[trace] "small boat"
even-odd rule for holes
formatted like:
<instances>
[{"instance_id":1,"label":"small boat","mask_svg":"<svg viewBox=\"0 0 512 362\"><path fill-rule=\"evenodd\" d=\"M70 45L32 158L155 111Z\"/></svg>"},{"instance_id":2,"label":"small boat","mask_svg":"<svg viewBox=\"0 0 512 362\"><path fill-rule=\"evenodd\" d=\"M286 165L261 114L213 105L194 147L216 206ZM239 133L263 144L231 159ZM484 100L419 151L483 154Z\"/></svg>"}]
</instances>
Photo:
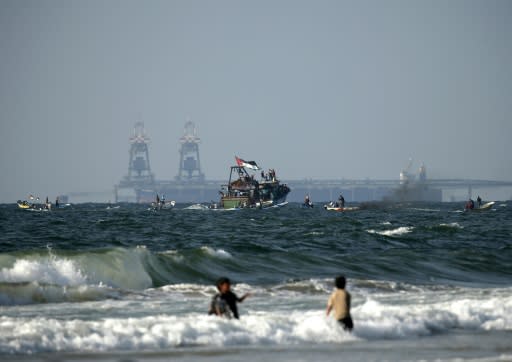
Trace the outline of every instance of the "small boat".
<instances>
[{"instance_id":1,"label":"small boat","mask_svg":"<svg viewBox=\"0 0 512 362\"><path fill-rule=\"evenodd\" d=\"M360 210L360 207L355 206L351 207L347 207L341 206L337 203L332 202L324 206L324 209L328 211L344 212Z\"/></svg>"},{"instance_id":2,"label":"small boat","mask_svg":"<svg viewBox=\"0 0 512 362\"><path fill-rule=\"evenodd\" d=\"M291 189L285 184L281 184L276 177L274 170L270 170L266 176L262 171L262 177L260 181L256 180L254 174L250 175L246 169L255 171L261 170L254 161L245 161L236 157L237 166L231 166L231 170L228 184L222 186L220 204L220 208L227 209L250 208L259 208L280 207L286 205L286 198Z\"/></svg>"},{"instance_id":3,"label":"small boat","mask_svg":"<svg viewBox=\"0 0 512 362\"><path fill-rule=\"evenodd\" d=\"M486 211L491 210L493 206L495 203L496 202L492 201L484 204L479 207L472 208L465 208L465 211Z\"/></svg>"},{"instance_id":4,"label":"small boat","mask_svg":"<svg viewBox=\"0 0 512 362\"><path fill-rule=\"evenodd\" d=\"M23 209L29 209L32 205L30 204L26 201L24 201L18 200L17 202L18 208Z\"/></svg>"},{"instance_id":5,"label":"small boat","mask_svg":"<svg viewBox=\"0 0 512 362\"><path fill-rule=\"evenodd\" d=\"M334 207L324 206L324 207L327 211L331 211L344 212L360 210L360 208L358 207Z\"/></svg>"},{"instance_id":6,"label":"small boat","mask_svg":"<svg viewBox=\"0 0 512 362\"><path fill-rule=\"evenodd\" d=\"M21 209L34 211L35 210L41 211L43 210L50 211L52 207L52 204L48 201L47 197L45 203L39 203L40 199L39 197L35 197L31 195L29 195L29 200L31 200L30 202L26 200L23 201L19 200L17 202L17 206Z\"/></svg>"},{"instance_id":7,"label":"small boat","mask_svg":"<svg viewBox=\"0 0 512 362\"><path fill-rule=\"evenodd\" d=\"M175 207L176 203L177 202L173 200L171 201L166 201L158 200L160 201L151 203L151 204L150 210L155 210L153 211L167 209L172 209Z\"/></svg>"}]
</instances>

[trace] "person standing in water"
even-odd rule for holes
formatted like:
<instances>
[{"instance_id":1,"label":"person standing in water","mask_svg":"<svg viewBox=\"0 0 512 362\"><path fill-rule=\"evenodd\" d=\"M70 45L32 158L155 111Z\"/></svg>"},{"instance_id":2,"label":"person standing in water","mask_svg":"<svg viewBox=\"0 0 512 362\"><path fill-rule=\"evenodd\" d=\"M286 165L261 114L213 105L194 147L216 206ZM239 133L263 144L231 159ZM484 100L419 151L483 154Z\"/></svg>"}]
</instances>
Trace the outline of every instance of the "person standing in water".
<instances>
[{"instance_id":1,"label":"person standing in water","mask_svg":"<svg viewBox=\"0 0 512 362\"><path fill-rule=\"evenodd\" d=\"M354 327L350 312L351 304L351 295L345 290L346 280L345 276L339 276L335 278L335 291L333 292L328 300L326 314L328 317L332 310L334 310L334 316L337 321L342 325L345 330L351 332Z\"/></svg>"},{"instance_id":2,"label":"person standing in water","mask_svg":"<svg viewBox=\"0 0 512 362\"><path fill-rule=\"evenodd\" d=\"M231 282L227 277L222 277L217 281L216 285L219 292L213 298L210 306L209 315L226 316L224 317L230 318L233 316L234 318L239 319L239 315L237 307L237 302L243 302L250 294L248 293L239 298L236 294L231 291Z\"/></svg>"}]
</instances>

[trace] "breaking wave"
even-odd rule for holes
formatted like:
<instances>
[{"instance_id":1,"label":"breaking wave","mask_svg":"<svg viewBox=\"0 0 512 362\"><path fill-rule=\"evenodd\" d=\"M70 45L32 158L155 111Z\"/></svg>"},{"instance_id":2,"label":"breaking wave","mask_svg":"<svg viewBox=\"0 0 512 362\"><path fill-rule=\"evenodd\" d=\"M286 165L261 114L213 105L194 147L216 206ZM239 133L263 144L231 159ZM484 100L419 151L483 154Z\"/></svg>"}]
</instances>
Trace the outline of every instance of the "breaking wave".
<instances>
[{"instance_id":1,"label":"breaking wave","mask_svg":"<svg viewBox=\"0 0 512 362\"><path fill-rule=\"evenodd\" d=\"M331 318L326 318L323 309L325 301L330 291L328 280L311 280L285 283L265 288L246 285L235 285L237 292L253 290L254 294L247 303L243 303L243 314L240 320L231 320L208 316L203 312L172 313L163 308L158 315L136 315L129 318L111 317L92 320L85 318L62 319L49 316L36 318L4 316L0 318L0 329L9 332L0 338L0 353L29 353L67 351L116 351L167 350L179 347L196 346L250 346L343 343L358 340L400 339L441 334L453 329L472 331L512 331L512 288L480 290L465 288L454 288L423 287L387 282L356 280L349 286L354 298L352 312L355 328L352 334L347 333ZM176 284L154 289L153 293L163 293L166 300L176 295L188 295L185 299L173 301L173 306L179 309L179 303L186 305L205 305L214 291L212 286L193 284ZM301 302L290 307L290 300Z\"/></svg>"},{"instance_id":2,"label":"breaking wave","mask_svg":"<svg viewBox=\"0 0 512 362\"><path fill-rule=\"evenodd\" d=\"M50 250L46 253L32 252L21 254L0 254L0 305L26 304L56 302L78 302L111 298L116 298L121 294L133 291L139 291L168 284L191 280L216 278L215 265L220 261L227 260L232 257L230 253L222 249L216 249L205 246L188 252L168 251L157 253L151 252L142 245L135 248L117 248L84 252L58 252Z\"/></svg>"}]
</instances>

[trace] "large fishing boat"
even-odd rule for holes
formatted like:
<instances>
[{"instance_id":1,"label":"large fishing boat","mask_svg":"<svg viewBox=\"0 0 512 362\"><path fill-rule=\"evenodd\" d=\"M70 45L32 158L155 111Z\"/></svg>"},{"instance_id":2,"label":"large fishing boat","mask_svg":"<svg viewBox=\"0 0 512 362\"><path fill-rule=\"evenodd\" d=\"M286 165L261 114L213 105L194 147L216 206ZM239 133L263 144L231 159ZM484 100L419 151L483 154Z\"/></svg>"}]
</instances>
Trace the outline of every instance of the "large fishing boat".
<instances>
[{"instance_id":1,"label":"large fishing boat","mask_svg":"<svg viewBox=\"0 0 512 362\"><path fill-rule=\"evenodd\" d=\"M225 209L248 208L264 208L278 206L284 204L290 189L286 184L281 184L277 178L274 170L269 170L268 173L261 172L261 180L257 180L254 173L250 174L247 170L258 171L262 169L253 161L245 161L235 156L237 165L231 167L229 182L227 185L222 185L220 206Z\"/></svg>"}]
</instances>

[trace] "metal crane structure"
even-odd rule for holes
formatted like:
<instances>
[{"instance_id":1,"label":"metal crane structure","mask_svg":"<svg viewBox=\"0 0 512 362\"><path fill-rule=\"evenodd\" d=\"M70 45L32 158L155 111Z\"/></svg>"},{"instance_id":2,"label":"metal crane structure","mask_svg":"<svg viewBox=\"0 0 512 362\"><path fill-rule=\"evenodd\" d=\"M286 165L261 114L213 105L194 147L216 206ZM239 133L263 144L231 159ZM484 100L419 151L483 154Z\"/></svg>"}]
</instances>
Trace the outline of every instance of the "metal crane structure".
<instances>
[{"instance_id":1,"label":"metal crane structure","mask_svg":"<svg viewBox=\"0 0 512 362\"><path fill-rule=\"evenodd\" d=\"M409 171L411 168L413 163L413 159L409 157L409 161L407 165L400 173L400 184L402 185L406 185L415 177L409 173Z\"/></svg>"},{"instance_id":2,"label":"metal crane structure","mask_svg":"<svg viewBox=\"0 0 512 362\"><path fill-rule=\"evenodd\" d=\"M200 139L197 135L196 127L194 123L190 121L186 121L184 128L184 134L179 140L180 144L181 144L179 153L180 155L179 169L178 174L175 179L180 182L196 182L200 183L204 181L205 177L202 171L201 173L199 147Z\"/></svg>"},{"instance_id":3,"label":"metal crane structure","mask_svg":"<svg viewBox=\"0 0 512 362\"><path fill-rule=\"evenodd\" d=\"M422 163L419 169L419 182L425 183L427 180L426 168L424 163Z\"/></svg>"},{"instance_id":4,"label":"metal crane structure","mask_svg":"<svg viewBox=\"0 0 512 362\"><path fill-rule=\"evenodd\" d=\"M143 201L147 198L143 196L144 192L152 194L154 189L155 179L150 167L149 154L149 149L148 147L150 139L146 134L143 122L138 122L134 124L133 134L129 139L131 144L129 152L128 173L115 188L115 198L118 198L117 192L118 188L131 189L135 191L137 203Z\"/></svg>"}]
</instances>

